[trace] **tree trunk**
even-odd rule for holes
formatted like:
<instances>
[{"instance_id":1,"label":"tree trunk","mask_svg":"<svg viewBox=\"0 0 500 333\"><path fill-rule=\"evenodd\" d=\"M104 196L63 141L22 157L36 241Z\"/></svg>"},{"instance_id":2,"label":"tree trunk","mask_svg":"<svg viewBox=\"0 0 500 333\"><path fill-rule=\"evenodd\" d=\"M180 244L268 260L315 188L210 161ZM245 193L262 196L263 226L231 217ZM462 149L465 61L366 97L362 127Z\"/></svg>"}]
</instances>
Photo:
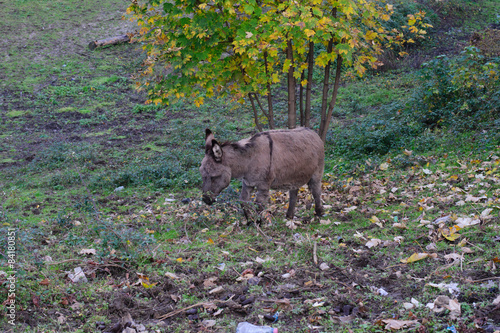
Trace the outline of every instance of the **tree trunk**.
<instances>
[{"instance_id":1,"label":"tree trunk","mask_svg":"<svg viewBox=\"0 0 500 333\"><path fill-rule=\"evenodd\" d=\"M259 122L258 117L257 109L256 109L254 101L252 95L252 93L249 93L248 96L250 100L252 107L254 115L254 121L256 126L260 133L261 132L263 131L262 127Z\"/></svg>"},{"instance_id":2,"label":"tree trunk","mask_svg":"<svg viewBox=\"0 0 500 333\"><path fill-rule=\"evenodd\" d=\"M273 106L271 90L271 84L269 81L270 79L268 73L267 52L268 51L264 52L264 61L266 74L267 82L268 96L267 94L268 108L268 116L270 130L275 128L273 110Z\"/></svg>"},{"instance_id":3,"label":"tree trunk","mask_svg":"<svg viewBox=\"0 0 500 333\"><path fill-rule=\"evenodd\" d=\"M304 72L302 72L301 75L299 86L299 108L300 120L300 124L301 126L305 126L305 122L304 103L304 95L303 97L304 90L302 84L303 79L304 81Z\"/></svg>"},{"instance_id":4,"label":"tree trunk","mask_svg":"<svg viewBox=\"0 0 500 333\"><path fill-rule=\"evenodd\" d=\"M314 58L314 43L310 41L309 45L308 64L308 73L306 91L305 111L304 114L304 126L306 127L310 127L311 107L311 100L312 82Z\"/></svg>"},{"instance_id":5,"label":"tree trunk","mask_svg":"<svg viewBox=\"0 0 500 333\"><path fill-rule=\"evenodd\" d=\"M324 143L326 140L326 136L335 105L340 81L341 70L343 58L339 55L337 58L337 63L335 77L334 85L329 107L328 112L324 120L322 118L322 124L324 124L320 130L320 136Z\"/></svg>"},{"instance_id":6,"label":"tree trunk","mask_svg":"<svg viewBox=\"0 0 500 333\"><path fill-rule=\"evenodd\" d=\"M287 74L288 82L288 129L292 129L296 127L296 102L295 83L295 79L293 75L294 71L293 60L293 55L292 40L287 40L287 57L292 63L288 71L288 76Z\"/></svg>"},{"instance_id":7,"label":"tree trunk","mask_svg":"<svg viewBox=\"0 0 500 333\"><path fill-rule=\"evenodd\" d=\"M329 84L329 78L330 74L331 62L329 61L327 65L325 67L324 75L323 88L322 95L321 116L320 129L319 133L323 133L324 123L327 113L328 98ZM327 53L331 53L333 49L333 39L329 41L327 48Z\"/></svg>"},{"instance_id":8,"label":"tree trunk","mask_svg":"<svg viewBox=\"0 0 500 333\"><path fill-rule=\"evenodd\" d=\"M94 50L95 48L102 47L107 45L111 45L123 43L131 41L128 35L119 35L121 36L110 37L112 38L107 38L102 40L98 40L90 42L88 46L90 50Z\"/></svg>"}]
</instances>

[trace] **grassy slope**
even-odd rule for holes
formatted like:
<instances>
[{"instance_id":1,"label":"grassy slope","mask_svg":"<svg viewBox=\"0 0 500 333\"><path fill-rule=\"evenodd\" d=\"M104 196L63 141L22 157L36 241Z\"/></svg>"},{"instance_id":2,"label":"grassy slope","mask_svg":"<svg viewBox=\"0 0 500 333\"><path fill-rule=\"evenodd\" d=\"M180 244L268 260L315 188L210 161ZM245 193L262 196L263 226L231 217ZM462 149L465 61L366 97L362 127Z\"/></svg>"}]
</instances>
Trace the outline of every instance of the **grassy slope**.
<instances>
[{"instance_id":1,"label":"grassy slope","mask_svg":"<svg viewBox=\"0 0 500 333\"><path fill-rule=\"evenodd\" d=\"M298 219L302 225L286 225L284 218L285 194L275 192L268 219L272 224L263 223L264 236L252 227L231 225L242 218L235 202L237 183L222 198L228 203L209 208L197 202L203 129L210 126L222 139L235 139L251 132L251 120L245 107L214 99L200 109L181 104L165 108L143 106L144 95L133 90L129 77L142 60L138 45L123 45L90 52L85 48L88 41L130 31L131 27L119 19L127 3L120 1L20 1L0 3L0 47L6 51L0 64L0 183L2 234L8 226L17 228L18 291L18 330L68 331L94 331L96 322L115 323L127 310L136 321L169 332L190 332L198 329L200 323L181 314L160 324L155 317L199 302L223 300L233 295L256 298L249 307L228 303L210 332L231 332L239 321L259 322L259 316L277 308L282 314L276 326L291 332L308 331L308 326L322 326L317 331L339 331L338 318L356 308L362 313L347 327L360 332L378 330L377 319L417 319L423 331L438 331L451 322L446 316L431 316L426 308L405 312L400 304L414 296L422 303L432 302L440 292L424 285L428 282L458 282L461 289L462 321L471 327L473 318L499 318L487 308L499 289L482 283L484 278L499 277L494 260L499 248L498 235L498 147L480 151L474 135L460 137L452 146L447 138L433 143L408 157L402 153L385 171L378 166L385 160L369 160L357 167L333 154L328 156L324 200L331 208L321 224L304 207L311 199L302 192ZM341 87L339 95L339 110L333 126L345 126L410 92L416 82L410 76L389 72ZM493 210L480 226L469 227L460 232L474 253L446 268L445 254L465 252L461 247L444 239L439 230L418 225L443 215L479 217L490 206ZM403 266L399 260L424 250L431 243L436 243L438 258ZM263 274L261 282L252 286L236 279L246 267ZM65 273L81 266L89 278L89 283L72 284ZM147 275L156 286L149 288L137 284L137 271ZM331 267L323 272L311 260L315 243L319 260ZM364 245L371 237L392 242L369 249ZM85 248L96 248L96 257L78 254ZM305 301L317 298L325 304L315 308ZM200 307L197 315L202 319L214 318ZM381 296L370 287L385 288L390 296ZM224 288L223 294L207 293L218 285ZM407 229L392 227L396 220L405 224ZM165 277L166 272L177 274L178 281ZM189 204L178 203L184 196L193 199ZM400 245L393 242L396 236L405 237ZM269 256L270 261L255 261ZM0 291L5 300L8 291ZM210 284L209 277L218 278Z\"/></svg>"}]
</instances>

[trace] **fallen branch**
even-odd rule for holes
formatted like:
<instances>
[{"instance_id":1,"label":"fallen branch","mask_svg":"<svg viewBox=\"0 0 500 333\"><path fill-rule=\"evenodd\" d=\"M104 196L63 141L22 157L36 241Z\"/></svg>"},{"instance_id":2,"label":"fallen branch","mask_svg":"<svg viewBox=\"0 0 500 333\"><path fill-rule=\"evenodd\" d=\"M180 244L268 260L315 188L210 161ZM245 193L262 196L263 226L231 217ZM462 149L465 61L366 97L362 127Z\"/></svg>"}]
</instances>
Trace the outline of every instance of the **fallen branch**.
<instances>
[{"instance_id":1,"label":"fallen branch","mask_svg":"<svg viewBox=\"0 0 500 333\"><path fill-rule=\"evenodd\" d=\"M190 309L193 308L201 306L206 307L204 306L209 306L214 303L212 302L202 302L177 310L170 312L158 318L159 321L162 321ZM233 294L228 300L224 301L218 301L218 303L226 303L230 301L231 301L234 296Z\"/></svg>"},{"instance_id":2,"label":"fallen branch","mask_svg":"<svg viewBox=\"0 0 500 333\"><path fill-rule=\"evenodd\" d=\"M90 42L88 46L90 50L93 50L99 47L102 47L108 45L112 45L129 42L131 38L127 35L119 35L121 36L116 36L100 40L98 40Z\"/></svg>"},{"instance_id":3,"label":"fallen branch","mask_svg":"<svg viewBox=\"0 0 500 333\"><path fill-rule=\"evenodd\" d=\"M315 241L313 245L313 261L315 265L318 265L317 250L317 242Z\"/></svg>"}]
</instances>

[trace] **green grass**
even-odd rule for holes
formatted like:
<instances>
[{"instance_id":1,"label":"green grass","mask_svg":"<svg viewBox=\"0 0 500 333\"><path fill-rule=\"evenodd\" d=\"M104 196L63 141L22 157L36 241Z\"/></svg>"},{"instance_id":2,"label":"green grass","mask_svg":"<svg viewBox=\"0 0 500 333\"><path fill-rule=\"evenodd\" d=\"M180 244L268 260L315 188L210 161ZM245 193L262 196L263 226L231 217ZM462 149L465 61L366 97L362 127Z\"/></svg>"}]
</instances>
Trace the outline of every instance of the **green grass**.
<instances>
[{"instance_id":1,"label":"green grass","mask_svg":"<svg viewBox=\"0 0 500 333\"><path fill-rule=\"evenodd\" d=\"M118 10L125 5L114 0L82 2L17 0L3 3L0 24L10 45L0 66L0 111L4 116L0 122L0 217L2 233L12 226L17 230L19 284L16 294L20 314L37 319L37 326L18 326L19 331L59 331L92 332L97 321L104 321L110 326L119 319L116 298L128 296L143 309L157 309L159 298L174 309L206 301L218 301L231 294L290 300L291 308L257 301L246 315L227 309L215 320L222 331L233 330L241 320L259 323L266 307L280 309L282 319L273 325L283 331L306 332L309 324L323 326L325 331L383 331L376 323L376 318L407 317L400 304L414 296L422 303L432 302L440 292L425 286L426 282L477 280L499 274L491 267L500 245L492 236L498 234L498 169L499 143L493 127L458 132L449 127L418 131L404 118L397 116L419 84L411 72L372 73L364 79L343 82L332 127L327 140L324 191L328 225L321 224L306 207L311 200L307 191L300 192L295 230L287 227L285 217L287 193L272 192L271 217L260 225L265 236L252 225L245 225L237 199L241 182L235 181L221 196L224 202L209 207L201 203L199 165L204 153L204 129L211 128L222 142L247 137L254 127L250 107L221 99L208 99L200 109L184 101L168 106L144 105L145 94L133 91L130 77L144 59L136 45L120 45L90 52L86 48L87 41L107 36L120 23ZM461 251L461 247L442 238L438 230L420 226L420 219L432 221L443 215L478 217L487 207L493 208L492 220L458 231L473 251L462 264L433 273L447 265L444 255ZM471 301L479 309L491 304L492 297L480 283L460 283L464 294L462 320L471 325L474 315ZM368 311L341 329L335 318L344 305L359 306L361 301ZM430 318L420 324L432 331L449 324L447 314L439 318L421 307L412 312L419 318ZM432 242L436 244L438 257L405 265L399 261L425 249ZM198 331L200 324L188 321L184 315L172 319L167 329L171 332ZM236 281L247 267L263 280L243 293L245 282ZM82 284L69 283L66 273L79 266L84 269L90 282ZM215 277L228 293L214 296L202 286L207 277ZM366 248L366 242L373 237L393 243L396 236L405 237L401 244ZM383 297L370 291L370 286L390 287L392 282L396 296ZM286 105L278 93L276 120L284 127ZM147 324L149 330L163 329L138 312L132 312L133 320ZM147 275L156 286L149 288L137 283L137 271ZM325 296L329 303L315 309L303 301ZM489 0L481 3L490 22L497 7ZM466 199L465 193L489 198L459 206L455 203ZM328 263L330 270L322 271L312 263L315 244L320 263ZM81 255L81 249L96 248L97 256ZM60 325L54 312L64 313L67 322ZM69 310L75 300L85 305L80 310ZM200 319L213 319L207 311L199 310ZM167 271L181 276L180 281L165 277ZM407 229L393 227L396 217ZM281 277L293 269L295 273L289 280ZM320 101L316 95L312 106L318 108ZM459 2L465 9L476 4ZM468 29L478 22L464 22ZM39 283L47 278L51 281L47 286ZM257 257L270 260L258 264ZM6 289L0 289L0 294L6 298ZM399 270L402 278L392 279ZM372 222L376 216L382 227ZM18 323L29 322L24 316Z\"/></svg>"}]
</instances>

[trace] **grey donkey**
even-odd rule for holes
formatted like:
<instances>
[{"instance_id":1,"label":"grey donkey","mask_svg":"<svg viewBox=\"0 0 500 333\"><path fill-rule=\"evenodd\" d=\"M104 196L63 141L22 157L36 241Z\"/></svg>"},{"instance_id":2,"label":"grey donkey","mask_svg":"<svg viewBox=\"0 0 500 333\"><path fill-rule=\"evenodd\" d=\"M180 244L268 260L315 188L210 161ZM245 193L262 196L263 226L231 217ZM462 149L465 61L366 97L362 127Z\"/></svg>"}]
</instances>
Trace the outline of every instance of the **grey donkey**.
<instances>
[{"instance_id":1,"label":"grey donkey","mask_svg":"<svg viewBox=\"0 0 500 333\"><path fill-rule=\"evenodd\" d=\"M205 156L202 161L200 169L203 182L202 188L203 200L206 204L212 204L221 191L227 187L233 178L241 179L242 187L240 199L244 202L249 202L252 190L257 188L256 202L260 208L269 201L269 189L289 190L289 206L286 214L287 218L293 218L296 204L298 191L301 186L307 184L314 198L316 215L320 216L324 213L321 198L321 184L324 168L324 145L322 140L313 130L306 128L298 128L290 130L272 130L259 133L251 137L235 142L218 143L210 130L206 128Z\"/></svg>"}]
</instances>

